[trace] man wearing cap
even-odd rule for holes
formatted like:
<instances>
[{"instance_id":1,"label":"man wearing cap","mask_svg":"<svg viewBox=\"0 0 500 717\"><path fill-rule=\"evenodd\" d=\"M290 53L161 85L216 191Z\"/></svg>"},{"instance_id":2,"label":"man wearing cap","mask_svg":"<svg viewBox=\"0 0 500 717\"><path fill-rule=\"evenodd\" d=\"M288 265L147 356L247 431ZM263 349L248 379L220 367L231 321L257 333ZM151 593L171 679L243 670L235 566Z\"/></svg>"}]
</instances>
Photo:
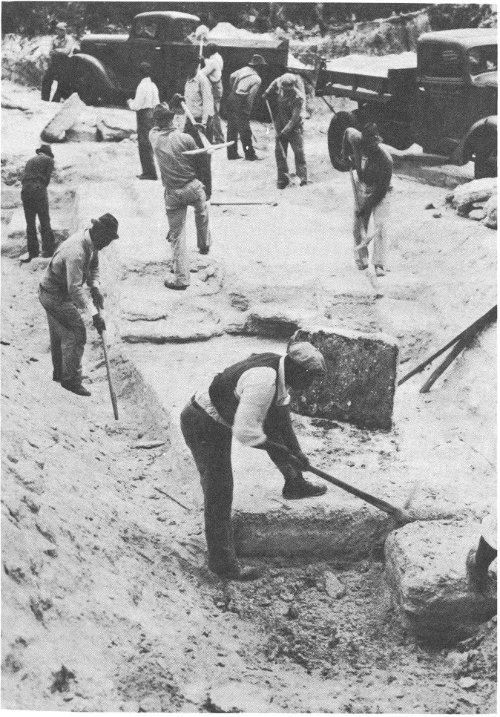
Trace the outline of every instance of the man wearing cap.
<instances>
[{"instance_id":1,"label":"man wearing cap","mask_svg":"<svg viewBox=\"0 0 500 717\"><path fill-rule=\"evenodd\" d=\"M36 226L36 218L38 217L40 224L42 248L42 257L47 258L52 256L54 249L54 236L51 228L47 187L50 181L52 172L54 168L54 157L50 145L43 144L36 151L36 156L27 161L23 174L21 195L27 228L27 253L20 261L27 262L39 256L39 247Z\"/></svg>"},{"instance_id":2,"label":"man wearing cap","mask_svg":"<svg viewBox=\"0 0 500 717\"><path fill-rule=\"evenodd\" d=\"M218 46L214 42L209 42L205 48L204 54L205 56L204 65L200 71L209 80L214 104L214 111L212 119L212 141L215 143L224 143L224 138L220 115L220 107L223 90L222 80L223 60L218 50Z\"/></svg>"},{"instance_id":3,"label":"man wearing cap","mask_svg":"<svg viewBox=\"0 0 500 717\"><path fill-rule=\"evenodd\" d=\"M65 99L69 96L70 92L68 88L69 60L75 49L76 45L75 40L71 36L67 34L67 26L65 22L59 22L56 26L56 37L53 38L49 55L49 64L46 72L42 80L41 99L45 101L49 101L53 81L56 80L58 84L52 99L53 102L59 102L61 98Z\"/></svg>"},{"instance_id":4,"label":"man wearing cap","mask_svg":"<svg viewBox=\"0 0 500 717\"><path fill-rule=\"evenodd\" d=\"M257 71L268 65L261 55L255 54L247 65L234 72L230 76L229 87L230 91L227 103L227 142L234 142L227 150L228 159L236 159L240 157L237 150L238 134L242 143L246 160L253 161L258 159L252 144L252 134L250 124L250 116L254 101L262 81Z\"/></svg>"},{"instance_id":5,"label":"man wearing cap","mask_svg":"<svg viewBox=\"0 0 500 717\"><path fill-rule=\"evenodd\" d=\"M308 389L314 380L324 378L326 371L325 361L320 352L308 342L296 342L289 345L286 356L273 353L255 354L231 366L215 377L208 389L196 393L181 413L181 428L186 442L192 453L200 475L204 494L205 522L209 569L223 578L238 580L251 580L258 576L256 569L240 567L235 552L231 521L233 486L231 459L231 443L233 434L243 445L265 450L285 478L283 497L287 499L298 499L322 495L327 489L306 480L301 473L310 466L307 457L302 453L291 423L288 388L303 390Z\"/></svg>"},{"instance_id":6,"label":"man wearing cap","mask_svg":"<svg viewBox=\"0 0 500 717\"><path fill-rule=\"evenodd\" d=\"M277 166L277 185L279 189L284 189L290 182L288 171L287 154L288 144L292 148L295 158L296 174L300 181L300 186L307 185L307 170L304 150L302 117L304 106L304 97L297 84L296 76L291 73L286 73L274 80L263 94L263 98L267 99L270 95L275 94L277 98L277 110L274 120L276 127L276 133L275 155Z\"/></svg>"},{"instance_id":7,"label":"man wearing cap","mask_svg":"<svg viewBox=\"0 0 500 717\"><path fill-rule=\"evenodd\" d=\"M369 253L365 241L370 216L373 215L374 229L372 261L377 276L384 276L387 268L387 228L390 212L390 194L393 164L391 155L386 148L382 146L382 139L376 124L371 122L364 125L361 134L357 129L350 127L344 132L342 155L345 161L349 161L356 169L357 177L356 185L359 205L359 210L355 202L353 230L354 242L354 256L356 265L361 271L369 267Z\"/></svg>"},{"instance_id":8,"label":"man wearing cap","mask_svg":"<svg viewBox=\"0 0 500 717\"><path fill-rule=\"evenodd\" d=\"M118 222L113 215L107 213L96 219L92 219L90 227L76 233L61 244L52 258L39 285L39 299L47 314L50 338L53 367L53 380L60 383L63 388L81 396L91 396L90 392L82 385L82 368L81 363L86 341L86 330L83 317L87 315L100 335L105 329L105 323L97 310L103 308L103 297L99 288L99 269L98 252L109 245L113 240L118 238ZM93 304L89 301L83 289L84 282L88 285Z\"/></svg>"},{"instance_id":9,"label":"man wearing cap","mask_svg":"<svg viewBox=\"0 0 500 717\"><path fill-rule=\"evenodd\" d=\"M208 254L211 241L209 227L209 218L206 191L202 181L206 167L204 161L205 155L186 155L186 151L196 150L197 146L193 138L188 134L178 131L173 122L175 112L164 102L157 106L153 113L154 126L150 133L150 139L160 171L163 185L165 189L164 196L169 229L167 239L172 246L173 260L173 273L165 279L165 287L176 290L184 290L190 285L190 271L186 240L186 218L188 205L194 207L198 249L201 254Z\"/></svg>"},{"instance_id":10,"label":"man wearing cap","mask_svg":"<svg viewBox=\"0 0 500 717\"><path fill-rule=\"evenodd\" d=\"M140 64L140 72L142 78L137 87L135 97L128 100L128 105L130 109L136 112L137 126L137 132L139 156L142 169L142 173L136 177L142 180L156 180L157 176L152 147L149 138L149 133L153 126L153 110L159 103L159 93L157 85L151 80L151 64L144 62Z\"/></svg>"}]
</instances>

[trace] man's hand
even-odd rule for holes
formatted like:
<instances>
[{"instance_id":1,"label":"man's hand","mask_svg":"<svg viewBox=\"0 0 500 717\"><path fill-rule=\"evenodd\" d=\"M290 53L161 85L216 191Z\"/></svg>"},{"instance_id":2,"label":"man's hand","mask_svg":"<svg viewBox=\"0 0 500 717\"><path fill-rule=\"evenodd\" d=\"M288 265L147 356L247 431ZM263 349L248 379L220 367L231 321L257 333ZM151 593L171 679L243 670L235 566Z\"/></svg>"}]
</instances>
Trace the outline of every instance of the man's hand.
<instances>
[{"instance_id":1,"label":"man's hand","mask_svg":"<svg viewBox=\"0 0 500 717\"><path fill-rule=\"evenodd\" d=\"M104 309L104 298L99 289L99 288L95 286L90 288L90 293L94 304L97 309Z\"/></svg>"},{"instance_id":2,"label":"man's hand","mask_svg":"<svg viewBox=\"0 0 500 717\"><path fill-rule=\"evenodd\" d=\"M92 318L94 327L101 336L102 332L106 330L106 326L104 320L99 314L95 314Z\"/></svg>"}]
</instances>

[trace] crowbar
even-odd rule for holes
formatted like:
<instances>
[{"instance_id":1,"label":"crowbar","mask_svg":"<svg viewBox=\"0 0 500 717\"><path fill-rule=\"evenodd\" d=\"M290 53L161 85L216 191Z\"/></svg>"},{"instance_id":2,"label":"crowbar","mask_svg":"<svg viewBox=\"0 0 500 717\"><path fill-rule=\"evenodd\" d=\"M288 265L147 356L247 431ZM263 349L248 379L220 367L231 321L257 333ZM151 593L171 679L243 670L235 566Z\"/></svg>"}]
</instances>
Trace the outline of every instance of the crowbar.
<instances>
[{"instance_id":1,"label":"crowbar","mask_svg":"<svg viewBox=\"0 0 500 717\"><path fill-rule=\"evenodd\" d=\"M107 377L114 416L117 421L119 419L118 412L117 400L112 381L110 370L110 366L108 357L107 353L106 338L106 331L104 330L101 334L102 345L103 347L104 359L106 367ZM97 310L100 317L101 315L100 310L98 307Z\"/></svg>"}]
</instances>

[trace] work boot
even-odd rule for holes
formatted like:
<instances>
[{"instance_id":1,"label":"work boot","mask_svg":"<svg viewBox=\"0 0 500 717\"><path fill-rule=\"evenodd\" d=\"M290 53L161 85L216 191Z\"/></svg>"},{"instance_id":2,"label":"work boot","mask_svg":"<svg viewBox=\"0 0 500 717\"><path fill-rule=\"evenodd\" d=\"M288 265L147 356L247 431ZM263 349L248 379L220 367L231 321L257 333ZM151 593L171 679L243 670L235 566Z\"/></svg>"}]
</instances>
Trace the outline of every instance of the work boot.
<instances>
[{"instance_id":1,"label":"work boot","mask_svg":"<svg viewBox=\"0 0 500 717\"><path fill-rule=\"evenodd\" d=\"M53 375L52 380L55 382L61 383L61 375L55 372L53 372Z\"/></svg>"},{"instance_id":2,"label":"work boot","mask_svg":"<svg viewBox=\"0 0 500 717\"><path fill-rule=\"evenodd\" d=\"M53 256L54 250L43 250L41 254L41 257L44 258L50 258Z\"/></svg>"},{"instance_id":3,"label":"work boot","mask_svg":"<svg viewBox=\"0 0 500 717\"><path fill-rule=\"evenodd\" d=\"M307 181L306 179L302 179L300 182L300 187L305 186L306 186L308 182Z\"/></svg>"},{"instance_id":4,"label":"work boot","mask_svg":"<svg viewBox=\"0 0 500 717\"><path fill-rule=\"evenodd\" d=\"M253 152L254 153L249 153L245 154L245 160L250 161L255 161L259 160L259 157Z\"/></svg>"},{"instance_id":5,"label":"work boot","mask_svg":"<svg viewBox=\"0 0 500 717\"><path fill-rule=\"evenodd\" d=\"M149 180L156 181L158 177L145 174L139 174L141 175L136 175L137 178L141 180Z\"/></svg>"},{"instance_id":6,"label":"work boot","mask_svg":"<svg viewBox=\"0 0 500 717\"><path fill-rule=\"evenodd\" d=\"M221 579L245 582L254 580L260 578L262 575L262 571L258 568L250 566L242 566L238 565L226 570L222 570L214 571Z\"/></svg>"},{"instance_id":7,"label":"work boot","mask_svg":"<svg viewBox=\"0 0 500 717\"><path fill-rule=\"evenodd\" d=\"M207 246L199 249L199 253L202 255L206 255L209 254L209 249L211 249Z\"/></svg>"},{"instance_id":8,"label":"work boot","mask_svg":"<svg viewBox=\"0 0 500 717\"><path fill-rule=\"evenodd\" d=\"M302 473L291 466L286 466L281 469L285 478L285 484L282 491L283 497L287 499L299 499L311 497L316 497L324 494L327 489L327 485L317 485L307 480L303 477Z\"/></svg>"},{"instance_id":9,"label":"work boot","mask_svg":"<svg viewBox=\"0 0 500 717\"><path fill-rule=\"evenodd\" d=\"M86 389L81 383L73 383L69 382L61 381L61 386L65 389L78 395L83 396L90 396L91 392Z\"/></svg>"},{"instance_id":10,"label":"work boot","mask_svg":"<svg viewBox=\"0 0 500 717\"><path fill-rule=\"evenodd\" d=\"M27 252L20 256L20 262L23 263L28 263L33 259L38 258L39 254L31 254Z\"/></svg>"},{"instance_id":11,"label":"work boot","mask_svg":"<svg viewBox=\"0 0 500 717\"><path fill-rule=\"evenodd\" d=\"M288 179L287 180L283 180L278 182L277 184L277 188L280 189L285 189L289 184L290 183Z\"/></svg>"}]
</instances>

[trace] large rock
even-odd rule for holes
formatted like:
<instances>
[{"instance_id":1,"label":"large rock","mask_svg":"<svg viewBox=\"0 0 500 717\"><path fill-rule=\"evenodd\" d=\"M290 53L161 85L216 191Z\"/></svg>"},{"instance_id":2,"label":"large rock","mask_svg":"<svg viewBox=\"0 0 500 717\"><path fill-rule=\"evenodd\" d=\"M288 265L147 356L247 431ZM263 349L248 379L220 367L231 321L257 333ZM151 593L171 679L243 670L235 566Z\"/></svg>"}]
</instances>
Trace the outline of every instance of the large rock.
<instances>
[{"instance_id":1,"label":"large rock","mask_svg":"<svg viewBox=\"0 0 500 717\"><path fill-rule=\"evenodd\" d=\"M398 345L396 340L382 333L370 334L336 328L320 328L316 329L300 329L293 335L293 340L310 342L320 350L325 359L328 373L326 378L321 384L317 383L304 393L292 395L292 407L295 411L304 415L347 421L362 427L377 429L387 429L391 428L398 358Z\"/></svg>"},{"instance_id":2,"label":"large rock","mask_svg":"<svg viewBox=\"0 0 500 717\"><path fill-rule=\"evenodd\" d=\"M466 558L470 549L477 546L479 533L477 524L446 521L415 522L391 533L385 544L385 576L397 614L404 625L425 640L442 644L452 643L465 637L477 630L478 626L496 614L496 577L485 595L480 594L469 586L466 570Z\"/></svg>"},{"instance_id":3,"label":"large rock","mask_svg":"<svg viewBox=\"0 0 500 717\"><path fill-rule=\"evenodd\" d=\"M487 226L496 230L497 226L497 198L496 194L491 196L485 205L484 208L486 215L483 223Z\"/></svg>"},{"instance_id":4,"label":"large rock","mask_svg":"<svg viewBox=\"0 0 500 717\"><path fill-rule=\"evenodd\" d=\"M66 133L77 121L82 112L85 110L86 106L79 97L77 93L73 93L61 106L61 108L41 132L41 139L45 142L62 142L66 140Z\"/></svg>"},{"instance_id":5,"label":"large rock","mask_svg":"<svg viewBox=\"0 0 500 717\"><path fill-rule=\"evenodd\" d=\"M475 203L487 201L492 196L496 196L497 188L497 178L484 178L475 180L459 186L449 195L452 205L461 216L466 216L473 207Z\"/></svg>"}]
</instances>

